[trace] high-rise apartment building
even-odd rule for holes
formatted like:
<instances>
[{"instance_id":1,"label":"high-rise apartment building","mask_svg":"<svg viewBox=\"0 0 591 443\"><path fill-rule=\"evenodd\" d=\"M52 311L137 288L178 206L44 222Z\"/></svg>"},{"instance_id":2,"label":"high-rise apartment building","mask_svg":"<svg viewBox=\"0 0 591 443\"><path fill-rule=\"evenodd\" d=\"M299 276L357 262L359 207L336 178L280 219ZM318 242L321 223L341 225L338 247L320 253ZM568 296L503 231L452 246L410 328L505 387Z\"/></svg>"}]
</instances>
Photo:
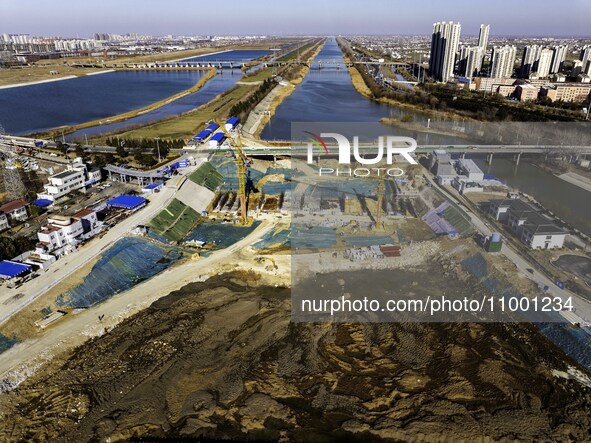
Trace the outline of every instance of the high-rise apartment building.
<instances>
[{"instance_id":1,"label":"high-rise apartment building","mask_svg":"<svg viewBox=\"0 0 591 443\"><path fill-rule=\"evenodd\" d=\"M484 50L479 46L462 46L460 49L460 53L458 70L458 74L467 77L477 76L481 70L484 54Z\"/></svg>"},{"instance_id":2,"label":"high-rise apartment building","mask_svg":"<svg viewBox=\"0 0 591 443\"><path fill-rule=\"evenodd\" d=\"M544 78L548 76L550 72L553 55L553 50L548 48L544 48L540 50L540 54L535 71L538 78Z\"/></svg>"},{"instance_id":3,"label":"high-rise apartment building","mask_svg":"<svg viewBox=\"0 0 591 443\"><path fill-rule=\"evenodd\" d=\"M504 78L511 77L513 74L516 55L516 47L512 45L506 45L502 47L497 46L493 47L491 59L491 64L490 77L495 78Z\"/></svg>"},{"instance_id":4,"label":"high-rise apartment building","mask_svg":"<svg viewBox=\"0 0 591 443\"><path fill-rule=\"evenodd\" d=\"M539 45L531 45L525 47L523 53L520 71L520 78L528 78L532 73L537 71L537 66L539 61L540 53L543 48Z\"/></svg>"},{"instance_id":5,"label":"high-rise apartment building","mask_svg":"<svg viewBox=\"0 0 591 443\"><path fill-rule=\"evenodd\" d=\"M490 25L486 24L481 24L480 27L479 37L478 42L478 46L484 50L485 51L487 47L488 43L490 27Z\"/></svg>"},{"instance_id":6,"label":"high-rise apartment building","mask_svg":"<svg viewBox=\"0 0 591 443\"><path fill-rule=\"evenodd\" d=\"M559 45L552 48L553 54L550 69L550 73L556 73L560 72L562 68L568 52L568 45Z\"/></svg>"},{"instance_id":7,"label":"high-rise apartment building","mask_svg":"<svg viewBox=\"0 0 591 443\"><path fill-rule=\"evenodd\" d=\"M436 80L445 82L449 80L453 75L455 65L456 53L458 49L461 27L460 23L448 22L438 22L433 25L433 31L429 64L430 73Z\"/></svg>"}]
</instances>

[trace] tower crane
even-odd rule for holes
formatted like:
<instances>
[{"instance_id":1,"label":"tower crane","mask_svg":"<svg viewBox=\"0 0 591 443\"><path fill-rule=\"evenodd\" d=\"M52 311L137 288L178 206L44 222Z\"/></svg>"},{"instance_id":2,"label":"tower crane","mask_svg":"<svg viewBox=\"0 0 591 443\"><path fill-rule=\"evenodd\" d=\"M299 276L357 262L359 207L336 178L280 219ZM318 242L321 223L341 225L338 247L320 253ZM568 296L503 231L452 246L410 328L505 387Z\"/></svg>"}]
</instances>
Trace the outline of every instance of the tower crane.
<instances>
[{"instance_id":1,"label":"tower crane","mask_svg":"<svg viewBox=\"0 0 591 443\"><path fill-rule=\"evenodd\" d=\"M240 223L243 225L248 225L249 221L247 213L246 188L246 168L250 167L250 162L243 150L242 142L239 129L236 132L236 137L233 137L226 129L224 123L217 119L215 121L223 132L228 140L230 140L235 150L235 162L237 166L237 171L239 190L240 212Z\"/></svg>"}]
</instances>

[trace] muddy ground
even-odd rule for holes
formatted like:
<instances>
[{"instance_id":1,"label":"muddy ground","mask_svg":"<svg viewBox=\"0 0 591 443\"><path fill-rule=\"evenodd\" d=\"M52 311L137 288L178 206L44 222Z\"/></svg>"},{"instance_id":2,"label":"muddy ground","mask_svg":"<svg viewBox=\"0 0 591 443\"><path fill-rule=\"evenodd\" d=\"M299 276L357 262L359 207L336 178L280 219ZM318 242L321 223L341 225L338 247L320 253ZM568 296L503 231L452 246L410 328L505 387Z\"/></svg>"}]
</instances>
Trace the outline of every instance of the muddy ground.
<instances>
[{"instance_id":1,"label":"muddy ground","mask_svg":"<svg viewBox=\"0 0 591 443\"><path fill-rule=\"evenodd\" d=\"M430 441L475 441L485 435L489 440L541 440L586 441L591 435L591 390L575 381L553 376L552 369L564 371L573 363L528 324L290 324L290 291L286 288L259 286L245 275L225 274L201 283L193 283L156 301L150 308L133 316L105 335L78 349L59 370L35 376L10 393L0 394L0 441L125 441L134 436L155 437L204 436L216 439L286 439L298 441L331 441L354 437L359 440Z\"/></svg>"}]
</instances>

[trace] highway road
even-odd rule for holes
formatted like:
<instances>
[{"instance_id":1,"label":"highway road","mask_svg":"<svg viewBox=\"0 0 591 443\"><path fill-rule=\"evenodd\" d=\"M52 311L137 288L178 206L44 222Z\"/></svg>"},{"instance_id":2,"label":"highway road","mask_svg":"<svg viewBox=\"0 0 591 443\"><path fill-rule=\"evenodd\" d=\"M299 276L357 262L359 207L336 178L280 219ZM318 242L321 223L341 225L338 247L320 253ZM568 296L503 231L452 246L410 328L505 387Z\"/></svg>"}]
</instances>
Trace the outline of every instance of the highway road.
<instances>
[{"instance_id":1,"label":"highway road","mask_svg":"<svg viewBox=\"0 0 591 443\"><path fill-rule=\"evenodd\" d=\"M472 145L419 145L415 152L426 153L441 149L451 153L511 154L528 153L555 153L559 150L574 154L591 154L591 146L522 145ZM252 155L300 155L304 157L307 153L308 147L285 141L286 145L278 146L271 146L262 141L244 138L243 141L245 150ZM188 146L183 149L171 149L175 153L216 152L226 153L232 150L230 146L224 145L219 148L209 148L206 143L195 147ZM10 144L15 144L29 148L34 146L34 142L39 140L6 135L1 135L0 140ZM115 153L117 148L109 146L81 145L87 152L94 152ZM377 143L359 143L360 153L374 153ZM330 156L338 154L338 145L327 143L327 148ZM55 148L57 144L51 141L46 141L46 147ZM150 153L153 150L145 150Z\"/></svg>"}]
</instances>

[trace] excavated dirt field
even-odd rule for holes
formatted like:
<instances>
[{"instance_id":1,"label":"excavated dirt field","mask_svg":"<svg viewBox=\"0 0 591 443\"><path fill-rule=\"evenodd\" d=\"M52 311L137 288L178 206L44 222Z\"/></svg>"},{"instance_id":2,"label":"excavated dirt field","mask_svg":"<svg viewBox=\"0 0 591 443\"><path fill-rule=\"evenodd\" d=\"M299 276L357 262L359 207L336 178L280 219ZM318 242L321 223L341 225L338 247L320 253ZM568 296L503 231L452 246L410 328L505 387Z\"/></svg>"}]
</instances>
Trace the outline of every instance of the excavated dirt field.
<instances>
[{"instance_id":1,"label":"excavated dirt field","mask_svg":"<svg viewBox=\"0 0 591 443\"><path fill-rule=\"evenodd\" d=\"M201 283L193 283L162 298L101 337L78 349L60 369L34 376L12 392L0 394L0 441L127 441L134 436L171 438L185 437L244 440L334 441L343 439L409 441L454 441L537 440L588 441L591 433L591 389L574 380L554 376L552 370L565 371L573 364L529 324L290 324L290 292L287 288L258 286L253 275L225 274Z\"/></svg>"}]
</instances>

